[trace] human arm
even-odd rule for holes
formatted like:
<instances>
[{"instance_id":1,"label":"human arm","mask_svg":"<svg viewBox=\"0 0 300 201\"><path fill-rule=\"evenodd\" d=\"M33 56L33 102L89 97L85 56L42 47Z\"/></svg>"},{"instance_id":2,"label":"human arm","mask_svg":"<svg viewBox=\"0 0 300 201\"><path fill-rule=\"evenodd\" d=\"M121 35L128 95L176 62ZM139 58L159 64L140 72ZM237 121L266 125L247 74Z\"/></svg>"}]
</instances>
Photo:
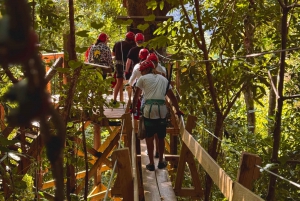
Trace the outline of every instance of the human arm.
<instances>
[{"instance_id":1,"label":"human arm","mask_svg":"<svg viewBox=\"0 0 300 201\"><path fill-rule=\"evenodd\" d=\"M142 92L142 91L138 86L135 91L134 98L133 99L132 108L131 112L134 113L136 112L136 108L138 100Z\"/></svg>"},{"instance_id":2,"label":"human arm","mask_svg":"<svg viewBox=\"0 0 300 201\"><path fill-rule=\"evenodd\" d=\"M110 68L111 66L111 69L115 69L114 68L112 57L112 54L108 46L107 48L106 52L107 50L107 54L108 58L107 56L107 62Z\"/></svg>"},{"instance_id":3,"label":"human arm","mask_svg":"<svg viewBox=\"0 0 300 201\"><path fill-rule=\"evenodd\" d=\"M93 54L94 50L93 45L90 49L88 56L88 61L89 63L93 63L93 59L91 58L93 58Z\"/></svg>"},{"instance_id":4,"label":"human arm","mask_svg":"<svg viewBox=\"0 0 300 201\"><path fill-rule=\"evenodd\" d=\"M132 60L128 58L127 59L126 64L125 73L128 73L131 65L132 64Z\"/></svg>"}]
</instances>

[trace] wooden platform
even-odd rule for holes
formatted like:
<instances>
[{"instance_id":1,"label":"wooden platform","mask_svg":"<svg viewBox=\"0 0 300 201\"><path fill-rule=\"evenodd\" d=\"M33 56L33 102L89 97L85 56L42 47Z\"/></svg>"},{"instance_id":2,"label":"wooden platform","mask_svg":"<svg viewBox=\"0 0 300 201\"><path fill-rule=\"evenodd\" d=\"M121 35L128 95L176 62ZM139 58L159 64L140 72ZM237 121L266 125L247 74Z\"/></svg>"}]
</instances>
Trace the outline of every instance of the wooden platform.
<instances>
[{"instance_id":1,"label":"wooden platform","mask_svg":"<svg viewBox=\"0 0 300 201\"><path fill-rule=\"evenodd\" d=\"M169 180L169 176L167 170L165 169L157 169L158 159L154 158L155 164L155 171L148 171L145 166L149 163L149 159L147 154L146 153L147 148L145 140L141 140L141 152L142 170L142 174L144 190L145 201L176 201L177 199L173 190L171 181Z\"/></svg>"},{"instance_id":2,"label":"wooden platform","mask_svg":"<svg viewBox=\"0 0 300 201\"><path fill-rule=\"evenodd\" d=\"M121 119L121 117L126 111L127 104L129 99L128 94L126 91L123 91L123 100L122 102L118 101L117 105L113 107L104 107L104 114L107 118L108 119ZM109 94L111 95L104 95L106 99L107 103L111 102L111 101L113 98L113 94ZM119 100L119 96L118 99L116 100Z\"/></svg>"}]
</instances>

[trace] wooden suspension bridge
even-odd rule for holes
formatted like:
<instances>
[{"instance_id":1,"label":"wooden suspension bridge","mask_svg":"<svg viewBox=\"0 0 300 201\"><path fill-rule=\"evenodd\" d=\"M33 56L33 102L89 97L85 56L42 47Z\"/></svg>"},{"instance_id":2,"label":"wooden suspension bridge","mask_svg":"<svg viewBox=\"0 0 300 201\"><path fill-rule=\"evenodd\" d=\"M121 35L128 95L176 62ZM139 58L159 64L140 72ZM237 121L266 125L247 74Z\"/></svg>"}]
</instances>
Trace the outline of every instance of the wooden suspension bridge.
<instances>
[{"instance_id":1,"label":"wooden suspension bridge","mask_svg":"<svg viewBox=\"0 0 300 201\"><path fill-rule=\"evenodd\" d=\"M196 117L187 114L186 123L182 117L177 117L173 110L172 104L168 99L167 104L170 109L169 125L167 129L166 148L166 153L164 157L168 164L166 169L155 169L155 171L150 171L146 170L145 165L149 163L148 157L146 151L145 141L137 139L136 135L137 131L137 123L129 112L129 107L131 103L131 90L121 91L119 99L127 103L117 108L104 107L104 114L101 121L94 120L100 118L95 118L84 121L80 129L84 129L93 124L93 133L94 147L87 148L90 165L88 169L76 172L77 185L74 194L81 194L85 187L87 181L93 179L93 188L88 194L88 199L93 200L101 200L107 197L114 200L135 201L141 200L152 201L164 200L165 201L172 201L177 200L177 197L188 197L195 200L203 200L203 184L200 180L198 165L200 164L202 168L212 179L214 183L228 200L239 201L262 201L263 199L256 195L251 190L253 181L259 177L259 170L256 165L260 165L261 161L257 155L247 153L243 153L240 162L237 180L235 181L214 161L203 147L195 140L191 134L196 125ZM10 146L17 150L21 148L23 154L31 157L19 157L14 159L14 164L18 169L17 173L24 176L33 162L30 158L41 160L41 153L43 146L43 142L37 125L32 125L32 127L25 130L21 128L18 129L18 137L21 143ZM43 193L44 197L49 200L56 200L53 195L46 193L45 189L55 188L55 181L51 180L45 181L42 176L46 169L40 169L35 173L36 180L34 188ZM46 77L49 82L56 72L55 68L61 66L63 58L58 55L47 55L47 60L56 60L51 68L49 68ZM8 200L12 193L10 180L1 175L1 189ZM107 171L114 171L117 176L111 186L105 186L100 177ZM14 128L4 124L5 118L5 113L2 106L0 115L1 119L1 127L3 137L7 138ZM192 180L191 187L187 188L182 185L184 178L184 172L187 166L189 170ZM109 131L109 135L106 140L102 140L101 131L102 127ZM1 162L10 156L1 151ZM78 144L82 144L82 139L78 138L74 138L74 142ZM77 150L77 156L82 158L86 155L82 152ZM179 76L173 84L175 89L179 84ZM122 140L123 147L119 146ZM159 161L155 161L156 165Z\"/></svg>"}]
</instances>

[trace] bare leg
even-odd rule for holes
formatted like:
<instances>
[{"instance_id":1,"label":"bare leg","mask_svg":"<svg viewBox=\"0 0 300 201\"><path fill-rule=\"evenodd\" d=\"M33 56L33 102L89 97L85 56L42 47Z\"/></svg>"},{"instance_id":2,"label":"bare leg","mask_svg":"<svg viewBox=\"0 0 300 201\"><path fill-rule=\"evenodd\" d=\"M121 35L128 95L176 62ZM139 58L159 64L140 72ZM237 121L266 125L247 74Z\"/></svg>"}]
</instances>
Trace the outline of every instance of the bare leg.
<instances>
[{"instance_id":1,"label":"bare leg","mask_svg":"<svg viewBox=\"0 0 300 201\"><path fill-rule=\"evenodd\" d=\"M159 150L159 140L157 134L154 135L155 145L155 152L156 150L155 155L157 151L159 153L160 153Z\"/></svg>"},{"instance_id":2,"label":"bare leg","mask_svg":"<svg viewBox=\"0 0 300 201\"><path fill-rule=\"evenodd\" d=\"M118 94L121 86L122 86L123 80L123 78L116 78L117 82L114 88L114 101L118 100L117 99Z\"/></svg>"},{"instance_id":3,"label":"bare leg","mask_svg":"<svg viewBox=\"0 0 300 201\"><path fill-rule=\"evenodd\" d=\"M154 141L154 137L149 137L151 138L146 138L147 149L148 151L148 155L150 163L150 164L154 164L154 155L153 157L154 144L153 139Z\"/></svg>"},{"instance_id":4,"label":"bare leg","mask_svg":"<svg viewBox=\"0 0 300 201\"><path fill-rule=\"evenodd\" d=\"M164 138L160 139L159 140L159 162L162 162L163 160L163 156L165 148L165 143Z\"/></svg>"}]
</instances>

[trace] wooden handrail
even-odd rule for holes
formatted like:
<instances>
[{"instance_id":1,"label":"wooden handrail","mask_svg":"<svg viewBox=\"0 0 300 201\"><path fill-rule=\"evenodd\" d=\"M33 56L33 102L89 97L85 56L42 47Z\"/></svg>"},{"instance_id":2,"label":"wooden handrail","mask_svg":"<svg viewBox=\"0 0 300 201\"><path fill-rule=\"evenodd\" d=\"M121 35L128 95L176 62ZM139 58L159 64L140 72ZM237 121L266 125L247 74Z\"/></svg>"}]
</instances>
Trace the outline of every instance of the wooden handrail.
<instances>
[{"instance_id":1,"label":"wooden handrail","mask_svg":"<svg viewBox=\"0 0 300 201\"><path fill-rule=\"evenodd\" d=\"M136 139L135 128L134 117L135 116L131 115L132 119L132 124L133 130L132 128L131 150L132 168L133 177L133 181L134 185L133 184L134 192L134 201L139 201L139 191L138 180L137 169L136 156L137 158L136 151Z\"/></svg>"},{"instance_id":2,"label":"wooden handrail","mask_svg":"<svg viewBox=\"0 0 300 201\"><path fill-rule=\"evenodd\" d=\"M241 201L239 200L248 201L263 201L263 199L258 196L248 189L237 182L232 180L220 166L211 157L206 151L193 137L186 129L182 127L184 123L181 123L182 126L180 127L182 140L192 153L196 159L201 165L206 172L207 172L223 194L229 201Z\"/></svg>"}]
</instances>

